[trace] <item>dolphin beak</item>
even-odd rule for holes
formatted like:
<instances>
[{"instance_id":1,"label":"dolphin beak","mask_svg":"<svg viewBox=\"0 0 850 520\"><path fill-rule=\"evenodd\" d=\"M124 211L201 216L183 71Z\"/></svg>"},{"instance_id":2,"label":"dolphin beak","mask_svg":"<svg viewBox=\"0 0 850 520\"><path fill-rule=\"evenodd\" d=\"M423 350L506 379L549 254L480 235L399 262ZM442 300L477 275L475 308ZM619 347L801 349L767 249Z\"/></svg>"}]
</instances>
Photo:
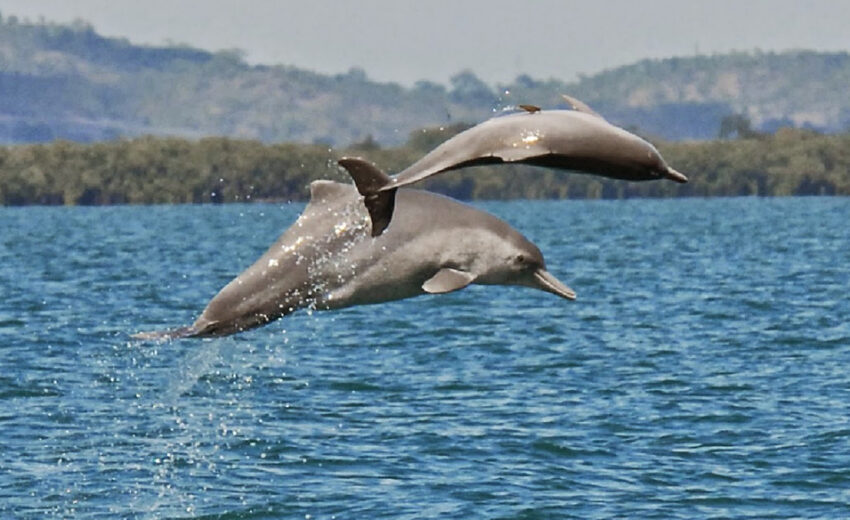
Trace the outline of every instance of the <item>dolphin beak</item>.
<instances>
[{"instance_id":1,"label":"dolphin beak","mask_svg":"<svg viewBox=\"0 0 850 520\"><path fill-rule=\"evenodd\" d=\"M576 293L572 289L565 285L543 268L538 268L533 274L534 282L534 286L544 291L552 293L566 299L572 300L576 300Z\"/></svg>"},{"instance_id":2,"label":"dolphin beak","mask_svg":"<svg viewBox=\"0 0 850 520\"><path fill-rule=\"evenodd\" d=\"M669 179L679 183L687 183L688 179L685 175L677 171L672 168L668 167L667 172L663 175Z\"/></svg>"}]
</instances>

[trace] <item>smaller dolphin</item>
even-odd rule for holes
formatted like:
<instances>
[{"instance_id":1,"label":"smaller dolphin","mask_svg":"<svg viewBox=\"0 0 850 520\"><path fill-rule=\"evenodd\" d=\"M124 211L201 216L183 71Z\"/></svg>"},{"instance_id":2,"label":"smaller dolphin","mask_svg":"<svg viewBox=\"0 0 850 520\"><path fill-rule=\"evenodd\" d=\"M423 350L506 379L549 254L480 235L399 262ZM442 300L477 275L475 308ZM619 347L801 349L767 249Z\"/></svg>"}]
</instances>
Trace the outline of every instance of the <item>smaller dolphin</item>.
<instances>
[{"instance_id":1,"label":"smaller dolphin","mask_svg":"<svg viewBox=\"0 0 850 520\"><path fill-rule=\"evenodd\" d=\"M392 190L423 180L437 174L470 166L506 163L517 163L548 167L631 181L655 180L665 178L682 183L687 182L687 177L668 166L654 146L638 136L611 124L579 100L564 95L573 110L544 110L532 105L519 105L523 112L493 118L470 128L447 140L394 177L383 176L382 180L371 178L357 183L373 221L373 235L380 235L392 219Z\"/></svg>"},{"instance_id":2,"label":"smaller dolphin","mask_svg":"<svg viewBox=\"0 0 850 520\"><path fill-rule=\"evenodd\" d=\"M210 302L192 325L173 330L135 334L136 339L225 336L260 326L305 307L323 310L390 301L426 294L446 293L461 289L470 284L523 285L546 291L567 299L574 299L576 294L547 271L541 251L517 231L495 216L443 196L418 190L402 189L397 192L398 205L392 229L377 238L369 237L369 217L354 186L328 181L316 181L311 184L311 200L301 215L256 262L224 287Z\"/></svg>"}]
</instances>

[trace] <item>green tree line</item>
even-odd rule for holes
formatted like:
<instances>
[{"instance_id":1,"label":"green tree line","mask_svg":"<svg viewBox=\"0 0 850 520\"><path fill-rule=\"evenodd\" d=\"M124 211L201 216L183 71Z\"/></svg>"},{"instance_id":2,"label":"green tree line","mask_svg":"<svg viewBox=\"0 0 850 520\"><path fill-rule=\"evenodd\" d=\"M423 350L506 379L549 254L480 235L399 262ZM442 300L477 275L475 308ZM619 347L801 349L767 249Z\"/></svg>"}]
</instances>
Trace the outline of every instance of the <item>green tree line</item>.
<instances>
[{"instance_id":1,"label":"green tree line","mask_svg":"<svg viewBox=\"0 0 850 520\"><path fill-rule=\"evenodd\" d=\"M412 163L441 142L467 126L460 124L449 127L416 131L402 147L382 148L371 138L345 148L331 149L325 146L301 144L264 144L258 141L221 138L188 139L151 137L86 144L59 141L47 144L0 147L0 202L4 205L81 205L178 203L217 203L258 200L306 200L309 182L322 178L350 182L346 173L338 168L335 160L348 154L367 158L389 173L395 173ZM850 195L850 134L822 135L808 130L781 129L777 133L730 140L658 143L659 150L671 165L690 176L690 183L682 185L664 181L632 183L521 165L487 166L452 172L428 180L422 187L461 199L568 198L599 198L824 195Z\"/></svg>"}]
</instances>

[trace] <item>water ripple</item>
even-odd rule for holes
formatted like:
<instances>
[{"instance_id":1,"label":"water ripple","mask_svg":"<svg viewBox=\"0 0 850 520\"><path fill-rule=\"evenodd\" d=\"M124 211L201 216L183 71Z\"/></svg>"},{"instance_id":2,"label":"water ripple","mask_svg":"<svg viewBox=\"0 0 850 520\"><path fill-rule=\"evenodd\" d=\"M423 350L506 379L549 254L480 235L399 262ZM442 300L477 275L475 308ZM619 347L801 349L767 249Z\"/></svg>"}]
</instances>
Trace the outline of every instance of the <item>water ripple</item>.
<instances>
[{"instance_id":1,"label":"water ripple","mask_svg":"<svg viewBox=\"0 0 850 520\"><path fill-rule=\"evenodd\" d=\"M550 270L580 293L573 304L523 288L473 287L457 293L329 313L299 313L261 329L227 339L150 344L129 342L128 332L188 323L221 285L256 257L296 216L301 206L199 206L131 208L0 208L0 367L0 516L31 518L524 518L842 518L850 516L850 325L846 289L850 274L850 202L846 199L725 200L491 203L484 207L503 216L542 247Z\"/></svg>"}]
</instances>

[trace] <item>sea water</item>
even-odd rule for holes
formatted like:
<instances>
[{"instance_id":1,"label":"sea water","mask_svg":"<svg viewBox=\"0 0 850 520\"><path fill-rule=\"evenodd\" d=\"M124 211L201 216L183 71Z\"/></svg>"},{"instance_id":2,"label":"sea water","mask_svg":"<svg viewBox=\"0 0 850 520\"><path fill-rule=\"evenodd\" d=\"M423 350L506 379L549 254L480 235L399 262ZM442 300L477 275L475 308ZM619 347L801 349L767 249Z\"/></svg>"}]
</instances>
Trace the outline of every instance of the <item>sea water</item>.
<instances>
[{"instance_id":1,"label":"sea water","mask_svg":"<svg viewBox=\"0 0 850 520\"><path fill-rule=\"evenodd\" d=\"M0 208L0 518L296 518L300 519L547 518L850 518L850 198L756 199L508 202L478 205L506 219L542 249L550 271L579 293L574 303L528 288L472 286L456 293L330 312L300 312L258 329L223 339L150 343L130 340L129 333L190 324L216 291L256 259L297 216L301 205L168 206L85 208Z\"/></svg>"}]
</instances>

